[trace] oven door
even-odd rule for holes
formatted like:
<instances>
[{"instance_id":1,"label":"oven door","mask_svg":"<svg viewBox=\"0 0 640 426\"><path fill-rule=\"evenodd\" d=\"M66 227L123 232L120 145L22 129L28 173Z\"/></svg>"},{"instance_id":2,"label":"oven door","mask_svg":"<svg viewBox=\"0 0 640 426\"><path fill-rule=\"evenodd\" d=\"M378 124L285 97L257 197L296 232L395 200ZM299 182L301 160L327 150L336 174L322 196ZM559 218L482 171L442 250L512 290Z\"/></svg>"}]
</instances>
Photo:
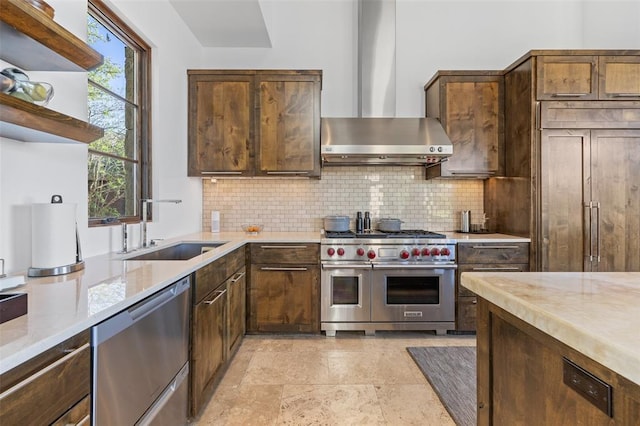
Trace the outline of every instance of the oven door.
<instances>
[{"instance_id":1,"label":"oven door","mask_svg":"<svg viewBox=\"0 0 640 426\"><path fill-rule=\"evenodd\" d=\"M455 320L455 302L454 298L455 274L455 265L374 265L372 276L372 322L451 322Z\"/></svg>"},{"instance_id":2,"label":"oven door","mask_svg":"<svg viewBox=\"0 0 640 426\"><path fill-rule=\"evenodd\" d=\"M371 264L335 264L323 263L321 279L321 322L367 322L371 320L371 311L370 307L371 297L370 291L371 277Z\"/></svg>"}]
</instances>

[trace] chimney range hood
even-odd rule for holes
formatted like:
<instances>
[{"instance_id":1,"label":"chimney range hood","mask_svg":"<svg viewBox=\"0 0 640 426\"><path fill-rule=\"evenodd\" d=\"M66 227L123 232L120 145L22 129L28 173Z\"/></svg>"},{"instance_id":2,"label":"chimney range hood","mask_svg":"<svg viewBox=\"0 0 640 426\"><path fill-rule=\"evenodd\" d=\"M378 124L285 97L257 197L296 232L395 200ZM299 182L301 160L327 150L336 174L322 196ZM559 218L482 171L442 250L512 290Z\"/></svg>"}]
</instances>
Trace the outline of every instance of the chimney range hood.
<instances>
[{"instance_id":1,"label":"chimney range hood","mask_svg":"<svg viewBox=\"0 0 640 426\"><path fill-rule=\"evenodd\" d=\"M396 93L395 56L396 43L395 38L396 23L395 12L396 0L358 0L358 109L359 117L322 118L321 127L321 155L323 166L335 165L435 165L443 161L453 153L453 147L440 122L433 118L416 117L404 118L395 116Z\"/></svg>"}]
</instances>

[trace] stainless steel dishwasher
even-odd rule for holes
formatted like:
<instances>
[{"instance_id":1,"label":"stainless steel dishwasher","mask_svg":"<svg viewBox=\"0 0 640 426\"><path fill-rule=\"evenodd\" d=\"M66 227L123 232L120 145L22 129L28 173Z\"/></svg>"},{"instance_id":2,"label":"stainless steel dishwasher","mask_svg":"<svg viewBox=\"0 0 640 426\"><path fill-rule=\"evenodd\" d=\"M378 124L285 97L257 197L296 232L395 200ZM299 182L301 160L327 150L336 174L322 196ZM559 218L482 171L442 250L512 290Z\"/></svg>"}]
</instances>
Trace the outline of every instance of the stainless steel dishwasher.
<instances>
[{"instance_id":1,"label":"stainless steel dishwasher","mask_svg":"<svg viewBox=\"0 0 640 426\"><path fill-rule=\"evenodd\" d=\"M188 346L189 332L190 278L186 277L126 310L92 328L93 385L92 424L99 426L110 425L183 425L187 423L188 385Z\"/></svg>"}]
</instances>

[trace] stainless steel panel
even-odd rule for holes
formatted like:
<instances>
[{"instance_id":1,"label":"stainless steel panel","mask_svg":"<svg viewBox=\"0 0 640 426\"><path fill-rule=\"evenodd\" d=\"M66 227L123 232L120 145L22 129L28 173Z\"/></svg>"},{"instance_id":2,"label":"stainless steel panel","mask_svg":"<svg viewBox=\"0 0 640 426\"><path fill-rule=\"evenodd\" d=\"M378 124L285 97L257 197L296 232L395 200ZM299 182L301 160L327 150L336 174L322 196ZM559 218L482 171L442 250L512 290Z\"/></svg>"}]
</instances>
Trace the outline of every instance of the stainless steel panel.
<instances>
[{"instance_id":1,"label":"stainless steel panel","mask_svg":"<svg viewBox=\"0 0 640 426\"><path fill-rule=\"evenodd\" d=\"M321 275L321 322L328 322L340 321L347 322L353 321L362 322L371 320L371 311L370 307L371 301L370 286L371 266L365 265L361 268L347 268L349 267L337 268L334 265L328 268L323 265ZM352 304L338 304L334 303L334 291L338 291L334 287L334 279L347 278L353 277L358 282L357 297L357 302Z\"/></svg>"},{"instance_id":2,"label":"stainless steel panel","mask_svg":"<svg viewBox=\"0 0 640 426\"><path fill-rule=\"evenodd\" d=\"M176 374L188 361L190 290L190 279L186 278L181 281L96 326L92 330L93 362L93 422L97 425L134 425L160 395Z\"/></svg>"},{"instance_id":3,"label":"stainless steel panel","mask_svg":"<svg viewBox=\"0 0 640 426\"><path fill-rule=\"evenodd\" d=\"M455 321L455 301L454 297L455 281L455 269L408 269L400 267L395 269L374 269L372 274L371 295L372 304L371 311L371 320L375 322L444 322ZM435 278L438 282L439 303L435 304L387 304L387 282L389 277L425 278L431 280Z\"/></svg>"},{"instance_id":4,"label":"stainless steel panel","mask_svg":"<svg viewBox=\"0 0 640 426\"><path fill-rule=\"evenodd\" d=\"M153 426L178 426L187 424L188 390L189 363L186 363L171 383L153 405L136 425L144 426L148 425Z\"/></svg>"}]
</instances>

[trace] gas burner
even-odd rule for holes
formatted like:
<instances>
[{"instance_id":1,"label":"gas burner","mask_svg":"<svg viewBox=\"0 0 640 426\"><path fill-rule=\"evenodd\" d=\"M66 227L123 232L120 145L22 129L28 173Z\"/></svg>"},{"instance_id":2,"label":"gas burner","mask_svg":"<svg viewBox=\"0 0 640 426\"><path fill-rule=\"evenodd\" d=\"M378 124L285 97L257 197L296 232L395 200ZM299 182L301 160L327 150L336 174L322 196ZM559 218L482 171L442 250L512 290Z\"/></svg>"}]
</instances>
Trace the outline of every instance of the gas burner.
<instances>
[{"instance_id":1,"label":"gas burner","mask_svg":"<svg viewBox=\"0 0 640 426\"><path fill-rule=\"evenodd\" d=\"M339 238L356 239L354 238L368 239L401 238L418 238L441 239L445 239L446 235L424 230L402 230L398 231L387 232L381 231L374 231L361 233L357 233L353 231L337 232L329 231L325 231L325 238L334 239Z\"/></svg>"}]
</instances>

